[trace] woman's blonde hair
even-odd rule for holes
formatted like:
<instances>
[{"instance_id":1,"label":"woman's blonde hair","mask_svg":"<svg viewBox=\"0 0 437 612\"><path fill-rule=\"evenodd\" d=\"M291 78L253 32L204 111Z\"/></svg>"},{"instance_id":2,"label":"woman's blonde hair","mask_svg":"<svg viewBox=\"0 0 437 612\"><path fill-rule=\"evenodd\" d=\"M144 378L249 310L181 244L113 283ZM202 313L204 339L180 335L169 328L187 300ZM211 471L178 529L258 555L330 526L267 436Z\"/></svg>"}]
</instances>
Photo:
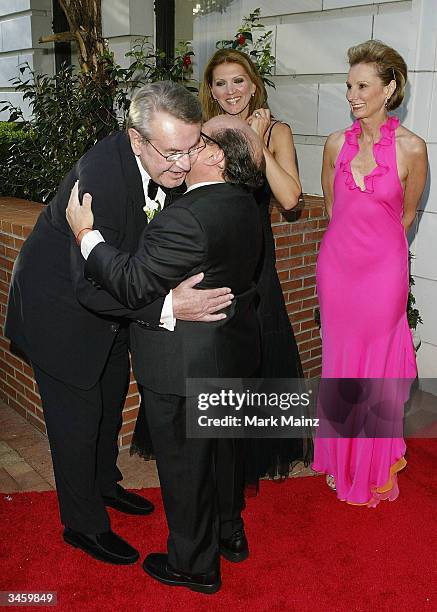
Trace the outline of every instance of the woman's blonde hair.
<instances>
[{"instance_id":1,"label":"woman's blonde hair","mask_svg":"<svg viewBox=\"0 0 437 612\"><path fill-rule=\"evenodd\" d=\"M348 60L351 67L360 63L374 63L379 77L385 86L389 84L393 78L396 82L396 89L386 104L387 110L392 110L398 107L402 102L404 97L408 71L406 63L400 54L394 49L378 40L369 40L348 49Z\"/></svg>"},{"instance_id":2,"label":"woman's blonde hair","mask_svg":"<svg viewBox=\"0 0 437 612\"><path fill-rule=\"evenodd\" d=\"M224 63L235 63L240 65L245 71L256 88L254 95L251 98L248 109L250 116L256 108L268 108L267 99L267 94L264 83L255 65L247 54L237 50L229 49L218 49L210 59L204 71L203 79L200 87L199 98L202 106L204 121L207 121L213 117L224 113L218 102L213 98L211 89L213 80L213 72L216 67Z\"/></svg>"}]
</instances>

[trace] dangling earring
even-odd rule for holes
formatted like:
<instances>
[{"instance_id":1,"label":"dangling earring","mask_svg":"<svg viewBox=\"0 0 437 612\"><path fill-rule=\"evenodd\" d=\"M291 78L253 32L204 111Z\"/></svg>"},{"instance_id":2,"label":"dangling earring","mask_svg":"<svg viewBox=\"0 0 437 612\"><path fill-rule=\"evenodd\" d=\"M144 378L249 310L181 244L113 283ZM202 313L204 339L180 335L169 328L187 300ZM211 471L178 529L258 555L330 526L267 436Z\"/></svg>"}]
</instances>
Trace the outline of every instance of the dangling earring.
<instances>
[{"instance_id":1,"label":"dangling earring","mask_svg":"<svg viewBox=\"0 0 437 612\"><path fill-rule=\"evenodd\" d=\"M386 97L388 98L385 99L384 106L387 110L387 105L390 98Z\"/></svg>"}]
</instances>

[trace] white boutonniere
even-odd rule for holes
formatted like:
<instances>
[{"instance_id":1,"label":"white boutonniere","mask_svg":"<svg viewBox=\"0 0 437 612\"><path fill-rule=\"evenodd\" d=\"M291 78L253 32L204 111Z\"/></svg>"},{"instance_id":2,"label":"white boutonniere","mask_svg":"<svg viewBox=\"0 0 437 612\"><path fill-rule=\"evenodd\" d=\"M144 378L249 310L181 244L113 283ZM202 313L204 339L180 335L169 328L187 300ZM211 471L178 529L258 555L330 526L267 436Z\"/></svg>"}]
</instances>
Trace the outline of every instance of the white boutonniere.
<instances>
[{"instance_id":1,"label":"white boutonniere","mask_svg":"<svg viewBox=\"0 0 437 612\"><path fill-rule=\"evenodd\" d=\"M161 211L161 204L159 201L155 200L148 199L147 203L146 204L143 208L149 222L153 219L156 214Z\"/></svg>"}]
</instances>

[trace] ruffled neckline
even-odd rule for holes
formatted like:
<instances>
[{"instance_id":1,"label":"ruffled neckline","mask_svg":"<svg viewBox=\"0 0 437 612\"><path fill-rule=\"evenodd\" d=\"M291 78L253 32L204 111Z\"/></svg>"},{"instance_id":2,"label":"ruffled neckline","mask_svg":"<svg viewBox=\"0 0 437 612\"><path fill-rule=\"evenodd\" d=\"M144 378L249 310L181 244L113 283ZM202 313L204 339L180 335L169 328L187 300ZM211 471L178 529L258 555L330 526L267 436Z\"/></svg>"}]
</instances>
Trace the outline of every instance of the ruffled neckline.
<instances>
[{"instance_id":1,"label":"ruffled neckline","mask_svg":"<svg viewBox=\"0 0 437 612\"><path fill-rule=\"evenodd\" d=\"M374 189L374 182L375 178L383 176L387 174L390 168L385 161L383 152L383 148L393 144L395 136L395 131L400 123L398 117L394 116L388 116L386 121L380 126L380 138L373 146L373 153L376 165L372 172L364 177L364 181L365 189L363 190L357 185L353 176L351 168L351 162L359 152L359 145L358 140L362 132L360 121L359 119L355 120L351 127L345 131L345 142L348 146L341 162L340 167L344 177L346 186L351 190L358 190L363 193L373 193Z\"/></svg>"}]
</instances>

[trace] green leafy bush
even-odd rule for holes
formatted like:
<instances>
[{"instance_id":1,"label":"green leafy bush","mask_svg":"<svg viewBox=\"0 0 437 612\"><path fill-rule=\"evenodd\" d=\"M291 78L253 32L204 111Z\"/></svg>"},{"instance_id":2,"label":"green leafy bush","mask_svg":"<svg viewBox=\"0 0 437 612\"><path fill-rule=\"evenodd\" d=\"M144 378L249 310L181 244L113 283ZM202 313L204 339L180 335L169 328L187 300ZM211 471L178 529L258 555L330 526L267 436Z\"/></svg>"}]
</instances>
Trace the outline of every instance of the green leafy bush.
<instances>
[{"instance_id":1,"label":"green leafy bush","mask_svg":"<svg viewBox=\"0 0 437 612\"><path fill-rule=\"evenodd\" d=\"M0 151L7 147L9 143L18 139L26 137L19 124L8 122L0 121Z\"/></svg>"},{"instance_id":2,"label":"green leafy bush","mask_svg":"<svg viewBox=\"0 0 437 612\"><path fill-rule=\"evenodd\" d=\"M13 180L8 167L10 153L11 147L20 145L24 147L26 139L30 138L29 134L23 130L19 124L11 122L0 122L0 196L17 195L13 188L12 192L8 183ZM6 180L6 174L8 174L9 181ZM23 197L21 193L17 197Z\"/></svg>"},{"instance_id":3,"label":"green leafy bush","mask_svg":"<svg viewBox=\"0 0 437 612\"><path fill-rule=\"evenodd\" d=\"M118 126L117 122L102 102L102 97L106 92L90 80L84 79L75 74L73 67L66 67L54 76L35 75L27 65L20 68L20 75L14 83L15 89L23 94L23 98L28 101L32 114L32 119L26 120L21 109L9 104L1 110L9 109L11 121L19 121L24 138L14 139L10 144L5 167L0 168L0 176L3 193L44 202L55 192L64 175L79 157L102 137Z\"/></svg>"},{"instance_id":4,"label":"green leafy bush","mask_svg":"<svg viewBox=\"0 0 437 612\"><path fill-rule=\"evenodd\" d=\"M91 74L78 73L73 66L65 66L54 76L36 75L26 63L20 68L19 75L13 82L16 91L22 93L31 110L31 119L26 120L21 109L7 101L0 111L9 111L9 122L20 122L20 132L11 127L1 149L0 181L2 194L43 202L50 200L65 175L79 158L97 142L113 131L123 128L130 102L131 91L147 82L169 79L180 81L188 80L191 70L191 51L187 42L182 45L172 63L161 66L158 60L162 58L162 53L154 50L148 39L140 39L127 56L131 61L129 68L122 68L114 62L112 54L107 51L101 59L103 67L98 80Z\"/></svg>"}]
</instances>

